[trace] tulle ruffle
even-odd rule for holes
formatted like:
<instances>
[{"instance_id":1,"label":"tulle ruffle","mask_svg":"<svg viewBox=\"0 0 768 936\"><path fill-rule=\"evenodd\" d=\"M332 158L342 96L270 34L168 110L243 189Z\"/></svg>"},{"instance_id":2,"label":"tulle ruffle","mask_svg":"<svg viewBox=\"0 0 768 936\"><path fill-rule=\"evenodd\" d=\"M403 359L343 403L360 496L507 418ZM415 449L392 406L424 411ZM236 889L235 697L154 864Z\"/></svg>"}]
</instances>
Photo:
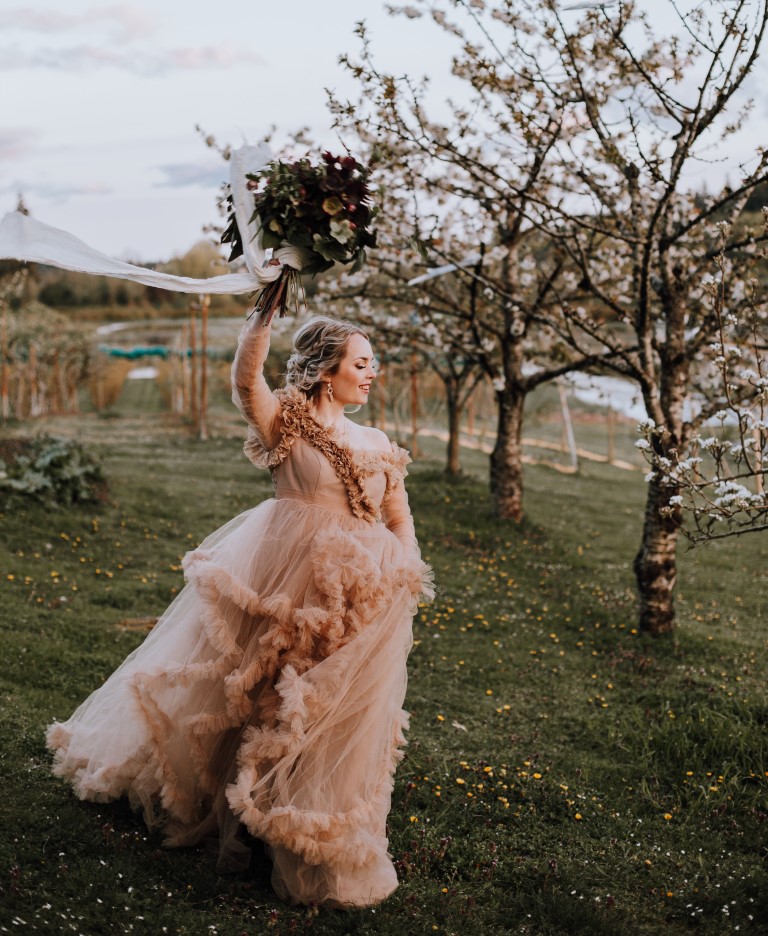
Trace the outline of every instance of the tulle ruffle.
<instances>
[{"instance_id":1,"label":"tulle ruffle","mask_svg":"<svg viewBox=\"0 0 768 936\"><path fill-rule=\"evenodd\" d=\"M186 845L216 833L224 856L238 853L231 841L239 822L273 849L277 890L298 901L362 906L383 899L397 883L388 857L385 830L394 768L401 755L407 718L402 708L406 684L405 662L411 641L411 621L419 594L431 594L430 569L383 526L288 499L269 501L233 520L184 558L187 584L139 649L63 724L52 724L46 739L55 753L55 773L68 778L80 798L101 801L126 795L144 810L148 822L165 821L169 844Z\"/></svg>"}]
</instances>

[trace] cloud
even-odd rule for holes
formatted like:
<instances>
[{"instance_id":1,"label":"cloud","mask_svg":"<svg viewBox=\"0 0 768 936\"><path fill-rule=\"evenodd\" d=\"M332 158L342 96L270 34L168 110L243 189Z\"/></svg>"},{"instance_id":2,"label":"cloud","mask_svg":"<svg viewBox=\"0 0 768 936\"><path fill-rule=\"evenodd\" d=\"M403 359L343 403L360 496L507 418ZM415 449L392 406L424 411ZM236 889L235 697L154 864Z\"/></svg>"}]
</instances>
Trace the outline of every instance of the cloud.
<instances>
[{"instance_id":1,"label":"cloud","mask_svg":"<svg viewBox=\"0 0 768 936\"><path fill-rule=\"evenodd\" d=\"M30 128L0 128L0 160L15 160L26 154L32 147L32 143L38 136L38 132Z\"/></svg>"},{"instance_id":2,"label":"cloud","mask_svg":"<svg viewBox=\"0 0 768 936\"><path fill-rule=\"evenodd\" d=\"M155 26L147 11L136 5L128 3L108 6L95 6L82 14L67 13L52 9L44 10L31 10L20 7L0 12L0 30L6 31L12 29L59 35L69 30L79 30L93 26L106 25L111 28L111 38L118 43L125 43L144 38L155 32Z\"/></svg>"},{"instance_id":3,"label":"cloud","mask_svg":"<svg viewBox=\"0 0 768 936\"><path fill-rule=\"evenodd\" d=\"M102 46L82 45L66 48L53 48L23 49L17 45L0 48L0 70L9 70L29 68L47 68L53 70L85 73L95 68L108 67L120 69L144 77L150 77L181 70L196 70L212 68L228 68L241 63L264 64L264 58L250 50L237 48L228 44L215 46L187 47L155 52L108 49Z\"/></svg>"},{"instance_id":4,"label":"cloud","mask_svg":"<svg viewBox=\"0 0 768 936\"><path fill-rule=\"evenodd\" d=\"M168 188L175 188L189 186L198 186L208 188L218 185L226 179L228 172L226 165L223 161L219 163L180 163L168 164L158 167L165 175L165 180L155 183L155 187Z\"/></svg>"},{"instance_id":5,"label":"cloud","mask_svg":"<svg viewBox=\"0 0 768 936\"><path fill-rule=\"evenodd\" d=\"M42 181L29 182L28 180L17 180L13 183L3 187L2 192L19 192L25 195L32 194L42 198L60 202L76 196L108 195L114 190L99 183L83 185L60 183L49 183Z\"/></svg>"},{"instance_id":6,"label":"cloud","mask_svg":"<svg viewBox=\"0 0 768 936\"><path fill-rule=\"evenodd\" d=\"M242 63L254 63L265 64L265 59L251 50L238 48L229 44L222 44L215 46L207 46L195 48L182 48L169 51L168 55L175 66L184 69L225 68Z\"/></svg>"}]
</instances>

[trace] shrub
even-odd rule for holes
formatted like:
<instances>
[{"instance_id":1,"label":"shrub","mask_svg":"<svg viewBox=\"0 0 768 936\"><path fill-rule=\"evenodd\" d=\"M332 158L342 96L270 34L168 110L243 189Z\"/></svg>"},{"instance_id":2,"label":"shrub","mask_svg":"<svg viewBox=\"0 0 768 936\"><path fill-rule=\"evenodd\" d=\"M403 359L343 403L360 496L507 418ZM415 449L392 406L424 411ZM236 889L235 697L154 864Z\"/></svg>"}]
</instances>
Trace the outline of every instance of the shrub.
<instances>
[{"instance_id":1,"label":"shrub","mask_svg":"<svg viewBox=\"0 0 768 936\"><path fill-rule=\"evenodd\" d=\"M67 505L79 502L105 500L107 496L107 482L101 465L76 441L61 437L44 435L35 439L9 440L0 444L0 497L6 500L15 495L33 497L39 500Z\"/></svg>"}]
</instances>

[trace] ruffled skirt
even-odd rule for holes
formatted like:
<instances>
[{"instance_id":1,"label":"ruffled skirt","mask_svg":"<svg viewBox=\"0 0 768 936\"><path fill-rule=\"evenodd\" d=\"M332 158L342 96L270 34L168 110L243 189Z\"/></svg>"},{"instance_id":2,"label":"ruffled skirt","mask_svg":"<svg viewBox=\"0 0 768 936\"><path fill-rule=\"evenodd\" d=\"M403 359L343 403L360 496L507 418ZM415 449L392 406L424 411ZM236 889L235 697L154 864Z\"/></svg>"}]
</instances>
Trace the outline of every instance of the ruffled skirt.
<instances>
[{"instance_id":1,"label":"ruffled skirt","mask_svg":"<svg viewBox=\"0 0 768 936\"><path fill-rule=\"evenodd\" d=\"M401 755L408 715L402 710L413 612L420 592L429 591L428 568L383 526L287 498L266 502L230 521L184 558L187 583L144 642L64 723L55 723L48 729L47 743L55 753L55 773L70 780L79 798L102 802L125 796L143 812L149 825L162 820L169 845L187 845L216 837L222 870L246 866L250 853L238 834L242 827L266 844L274 865L273 884L279 895L294 902L366 907L385 898L398 886L385 832L395 766Z\"/></svg>"}]
</instances>

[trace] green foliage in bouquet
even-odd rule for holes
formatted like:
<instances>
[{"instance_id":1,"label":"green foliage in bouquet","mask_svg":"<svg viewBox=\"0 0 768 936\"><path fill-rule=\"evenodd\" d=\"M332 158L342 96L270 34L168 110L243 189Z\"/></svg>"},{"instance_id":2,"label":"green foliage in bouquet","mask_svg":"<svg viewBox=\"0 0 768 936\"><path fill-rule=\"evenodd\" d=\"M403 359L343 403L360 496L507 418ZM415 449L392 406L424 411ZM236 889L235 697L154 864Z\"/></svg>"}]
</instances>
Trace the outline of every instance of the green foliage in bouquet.
<instances>
[{"instance_id":1,"label":"green foliage in bouquet","mask_svg":"<svg viewBox=\"0 0 768 936\"><path fill-rule=\"evenodd\" d=\"M66 505L82 502L105 500L107 495L107 481L101 466L77 441L55 436L42 436L33 440L9 440L0 449L0 499L7 500L14 495L34 498L45 502Z\"/></svg>"},{"instance_id":2,"label":"green foliage in bouquet","mask_svg":"<svg viewBox=\"0 0 768 936\"><path fill-rule=\"evenodd\" d=\"M251 220L260 219L263 248L277 248L286 244L312 251L312 258L301 272L314 274L330 269L336 262L353 265L353 271L361 268L365 260L365 249L376 245L376 234L368 228L376 214L376 209L371 206L368 184L368 171L351 156L336 157L325 151L320 165L315 166L306 158L290 163L274 161L257 173L248 173L249 187L254 191L254 213ZM221 241L231 245L230 261L243 254L243 244L233 213Z\"/></svg>"}]
</instances>

